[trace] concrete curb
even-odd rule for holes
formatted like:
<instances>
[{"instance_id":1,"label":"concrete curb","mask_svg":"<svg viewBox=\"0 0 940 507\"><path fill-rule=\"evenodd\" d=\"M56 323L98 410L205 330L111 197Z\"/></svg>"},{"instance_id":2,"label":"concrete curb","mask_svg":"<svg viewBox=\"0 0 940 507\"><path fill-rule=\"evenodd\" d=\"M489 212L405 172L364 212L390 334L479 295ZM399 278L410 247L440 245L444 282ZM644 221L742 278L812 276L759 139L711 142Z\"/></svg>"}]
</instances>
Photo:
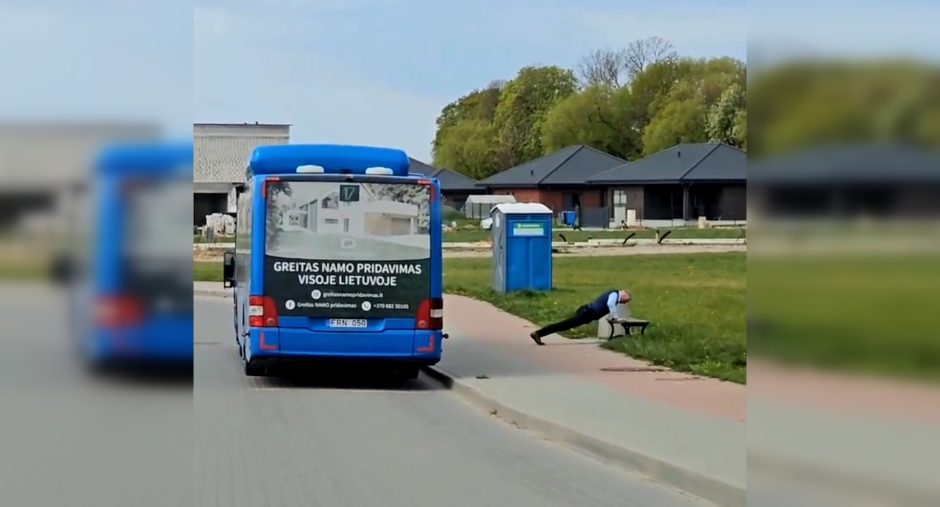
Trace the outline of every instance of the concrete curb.
<instances>
[{"instance_id":1,"label":"concrete curb","mask_svg":"<svg viewBox=\"0 0 940 507\"><path fill-rule=\"evenodd\" d=\"M193 293L194 296L201 296L224 297L230 297L232 293L231 294L231 289L227 290L221 289L198 289L194 288Z\"/></svg>"},{"instance_id":2,"label":"concrete curb","mask_svg":"<svg viewBox=\"0 0 940 507\"><path fill-rule=\"evenodd\" d=\"M550 439L564 444L606 463L614 465L631 472L639 473L656 481L720 506L743 507L747 505L746 489L708 477L674 464L604 441L581 432L519 411L505 405L497 400L487 396L462 381L460 377L450 374L438 367L427 367L423 370L428 376L463 398L469 403L516 426L536 432Z\"/></svg>"}]
</instances>

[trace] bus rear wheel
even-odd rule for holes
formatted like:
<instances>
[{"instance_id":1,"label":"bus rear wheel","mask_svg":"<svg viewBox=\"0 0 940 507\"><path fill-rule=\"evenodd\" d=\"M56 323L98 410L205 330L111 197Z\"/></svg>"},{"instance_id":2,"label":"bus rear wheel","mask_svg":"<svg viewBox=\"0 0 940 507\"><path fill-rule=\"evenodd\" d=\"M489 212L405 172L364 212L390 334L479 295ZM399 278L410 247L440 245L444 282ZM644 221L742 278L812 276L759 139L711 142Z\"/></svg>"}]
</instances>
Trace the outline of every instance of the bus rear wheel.
<instances>
[{"instance_id":1,"label":"bus rear wheel","mask_svg":"<svg viewBox=\"0 0 940 507\"><path fill-rule=\"evenodd\" d=\"M246 376L263 376L266 372L266 367L264 364L260 364L256 361L243 360L244 368L244 372Z\"/></svg>"},{"instance_id":2,"label":"bus rear wheel","mask_svg":"<svg viewBox=\"0 0 940 507\"><path fill-rule=\"evenodd\" d=\"M411 380L416 379L419 375L420 371L420 367L417 365L405 365L397 368L396 373L397 378L403 380Z\"/></svg>"}]
</instances>

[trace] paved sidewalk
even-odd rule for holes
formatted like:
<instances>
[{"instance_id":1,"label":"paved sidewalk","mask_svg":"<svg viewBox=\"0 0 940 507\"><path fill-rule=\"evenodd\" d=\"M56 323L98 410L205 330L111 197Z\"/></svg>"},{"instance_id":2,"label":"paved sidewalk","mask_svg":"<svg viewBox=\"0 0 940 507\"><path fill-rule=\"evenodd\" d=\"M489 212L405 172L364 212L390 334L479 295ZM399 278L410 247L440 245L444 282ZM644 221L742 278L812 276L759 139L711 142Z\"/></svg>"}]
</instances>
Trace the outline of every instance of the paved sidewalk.
<instances>
[{"instance_id":1,"label":"paved sidewalk","mask_svg":"<svg viewBox=\"0 0 940 507\"><path fill-rule=\"evenodd\" d=\"M221 282L215 282L195 281L193 293L198 296L209 296L232 297L232 288L225 288Z\"/></svg>"},{"instance_id":2,"label":"paved sidewalk","mask_svg":"<svg viewBox=\"0 0 940 507\"><path fill-rule=\"evenodd\" d=\"M445 344L443 361L436 367L469 400L508 420L595 455L721 505L745 505L746 471L746 399L744 386L650 367L647 363L599 348L596 340L570 340L557 336L546 337L544 347L537 347L527 336L534 326L488 304L459 296L445 297L445 326L450 338Z\"/></svg>"}]
</instances>

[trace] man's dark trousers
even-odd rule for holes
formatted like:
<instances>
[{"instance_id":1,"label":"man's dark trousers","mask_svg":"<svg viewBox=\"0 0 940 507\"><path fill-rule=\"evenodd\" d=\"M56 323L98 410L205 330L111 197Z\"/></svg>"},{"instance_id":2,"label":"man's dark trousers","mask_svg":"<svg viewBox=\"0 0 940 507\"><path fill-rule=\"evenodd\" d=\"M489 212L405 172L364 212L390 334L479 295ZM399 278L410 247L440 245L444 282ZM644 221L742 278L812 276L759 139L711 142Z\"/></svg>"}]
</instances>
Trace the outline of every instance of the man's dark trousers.
<instances>
[{"instance_id":1,"label":"man's dark trousers","mask_svg":"<svg viewBox=\"0 0 940 507\"><path fill-rule=\"evenodd\" d=\"M606 313L598 315L596 311L591 309L588 305L583 305L578 308L573 316L567 319L549 325L536 331L535 334L540 338L551 334L560 332L575 328L579 326L584 325L602 318Z\"/></svg>"}]
</instances>

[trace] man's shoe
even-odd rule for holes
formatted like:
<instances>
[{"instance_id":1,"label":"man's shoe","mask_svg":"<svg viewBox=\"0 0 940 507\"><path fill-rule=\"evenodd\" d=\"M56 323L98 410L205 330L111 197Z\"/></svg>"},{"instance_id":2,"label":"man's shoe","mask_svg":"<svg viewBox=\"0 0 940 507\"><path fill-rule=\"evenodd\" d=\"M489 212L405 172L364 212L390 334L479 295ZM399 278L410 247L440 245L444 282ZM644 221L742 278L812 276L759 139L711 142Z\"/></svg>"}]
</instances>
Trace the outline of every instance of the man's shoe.
<instances>
[{"instance_id":1,"label":"man's shoe","mask_svg":"<svg viewBox=\"0 0 940 507\"><path fill-rule=\"evenodd\" d=\"M544 344L541 339L542 338L538 336L536 332L532 332L529 336L537 345L544 345Z\"/></svg>"}]
</instances>

